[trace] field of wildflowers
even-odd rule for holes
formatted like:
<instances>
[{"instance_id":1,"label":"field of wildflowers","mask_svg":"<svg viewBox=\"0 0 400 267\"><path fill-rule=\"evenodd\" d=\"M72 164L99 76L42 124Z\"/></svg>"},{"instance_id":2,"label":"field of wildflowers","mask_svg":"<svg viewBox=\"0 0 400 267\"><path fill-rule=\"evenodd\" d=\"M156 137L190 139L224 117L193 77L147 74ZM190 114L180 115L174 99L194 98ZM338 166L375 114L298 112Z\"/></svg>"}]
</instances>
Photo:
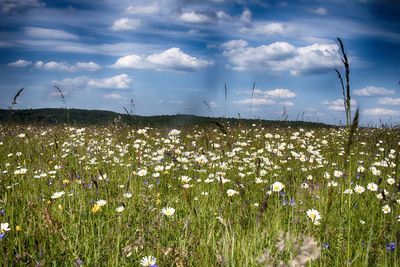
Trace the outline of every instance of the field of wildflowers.
<instances>
[{"instance_id":1,"label":"field of wildflowers","mask_svg":"<svg viewBox=\"0 0 400 267\"><path fill-rule=\"evenodd\" d=\"M345 128L304 129L297 127L265 128L255 124L251 126L229 125L175 129L161 128L135 128L116 124L108 126L88 126L84 128L68 126L30 126L0 125L0 266L312 266L399 266L400 216L400 187L398 173L400 138L398 129L357 129L349 143L349 130Z\"/></svg>"}]
</instances>

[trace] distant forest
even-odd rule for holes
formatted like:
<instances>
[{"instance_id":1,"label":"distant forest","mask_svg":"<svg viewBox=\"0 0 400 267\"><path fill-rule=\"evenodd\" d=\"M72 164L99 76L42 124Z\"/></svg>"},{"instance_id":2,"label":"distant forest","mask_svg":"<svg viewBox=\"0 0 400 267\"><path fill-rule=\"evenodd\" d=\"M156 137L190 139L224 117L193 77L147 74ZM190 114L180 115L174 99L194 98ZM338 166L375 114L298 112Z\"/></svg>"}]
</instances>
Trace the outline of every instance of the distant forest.
<instances>
[{"instance_id":1,"label":"distant forest","mask_svg":"<svg viewBox=\"0 0 400 267\"><path fill-rule=\"evenodd\" d=\"M86 125L90 124L99 125L105 125L115 123L123 123L128 125L147 126L184 127L182 126L206 125L224 123L250 125L254 123L260 124L266 127L295 126L302 127L330 127L330 125L321 123L300 121L274 121L258 119L253 119L204 117L192 115L184 115L180 114L174 115L146 116L122 114L110 111L98 110L69 109L53 108L46 108L44 109L22 109L16 110L0 109L0 123L36 124L61 124L68 123L74 125Z\"/></svg>"}]
</instances>

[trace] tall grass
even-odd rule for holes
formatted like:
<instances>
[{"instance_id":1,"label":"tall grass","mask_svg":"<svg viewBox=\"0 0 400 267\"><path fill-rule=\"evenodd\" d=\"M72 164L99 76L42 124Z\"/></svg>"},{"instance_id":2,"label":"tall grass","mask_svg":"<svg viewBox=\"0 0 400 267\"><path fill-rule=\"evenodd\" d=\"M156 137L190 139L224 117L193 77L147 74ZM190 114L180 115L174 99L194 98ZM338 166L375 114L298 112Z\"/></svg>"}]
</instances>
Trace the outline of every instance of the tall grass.
<instances>
[{"instance_id":1,"label":"tall grass","mask_svg":"<svg viewBox=\"0 0 400 267\"><path fill-rule=\"evenodd\" d=\"M107 127L36 126L0 125L0 222L9 224L10 231L3 230L0 242L0 266L80 266L139 266L142 258L147 255L155 256L159 266L298 266L399 266L399 250L391 244L398 243L399 222L398 181L392 183L398 164L398 132L394 129L373 129L357 128L355 115L350 137L347 130L340 128L322 128L305 130L297 127L263 128L259 125L247 126L217 125L218 129L204 127L182 128L178 131L165 128L149 128L137 129L117 124ZM315 224L306 214L311 208L321 213L320 224ZM168 206L176 209L172 216L162 215L161 209ZM285 185L281 191L274 192L272 186L277 181ZM371 182L377 185L377 191L366 189ZM366 191L357 194L355 186L362 186ZM382 209L388 204L392 210L385 214ZM96 207L101 199L106 201L106 205ZM59 197L52 197L57 192L65 192ZM353 195L346 194L346 189L352 189ZM346 162L351 154L352 164Z\"/></svg>"}]
</instances>

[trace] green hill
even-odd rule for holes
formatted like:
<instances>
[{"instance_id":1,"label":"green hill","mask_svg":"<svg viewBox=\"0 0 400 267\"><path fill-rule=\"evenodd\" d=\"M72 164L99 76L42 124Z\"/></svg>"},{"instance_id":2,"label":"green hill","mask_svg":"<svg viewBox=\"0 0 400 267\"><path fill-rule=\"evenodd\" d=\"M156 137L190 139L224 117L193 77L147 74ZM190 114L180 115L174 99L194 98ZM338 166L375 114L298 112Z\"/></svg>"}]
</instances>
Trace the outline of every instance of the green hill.
<instances>
[{"instance_id":1,"label":"green hill","mask_svg":"<svg viewBox=\"0 0 400 267\"><path fill-rule=\"evenodd\" d=\"M271 127L287 126L310 127L331 127L322 123L299 121L275 121L255 119L224 118L208 117L204 117L192 115L184 115L180 114L174 115L146 116L122 114L110 111L98 110L68 109L68 110L57 108L45 108L43 109L28 109L12 110L0 109L0 123L40 124L61 124L65 123L76 124L100 124L104 125L112 123L124 123L129 125L148 126L163 126L174 127L200 125L214 124L217 122L222 123L229 122L233 124L241 123L246 125L256 123Z\"/></svg>"}]
</instances>

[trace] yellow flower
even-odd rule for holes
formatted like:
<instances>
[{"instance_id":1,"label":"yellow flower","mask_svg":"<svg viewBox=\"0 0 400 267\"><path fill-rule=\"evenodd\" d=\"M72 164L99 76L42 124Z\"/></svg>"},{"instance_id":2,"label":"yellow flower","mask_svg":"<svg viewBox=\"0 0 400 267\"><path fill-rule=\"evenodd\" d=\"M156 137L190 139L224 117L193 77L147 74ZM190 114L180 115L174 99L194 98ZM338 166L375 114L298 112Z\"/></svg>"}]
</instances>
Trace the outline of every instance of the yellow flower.
<instances>
[{"instance_id":1,"label":"yellow flower","mask_svg":"<svg viewBox=\"0 0 400 267\"><path fill-rule=\"evenodd\" d=\"M71 182L69 181L71 180L65 179L61 182L65 185L67 185Z\"/></svg>"},{"instance_id":2,"label":"yellow flower","mask_svg":"<svg viewBox=\"0 0 400 267\"><path fill-rule=\"evenodd\" d=\"M59 203L58 208L59 210L63 210L63 206L60 204Z\"/></svg>"},{"instance_id":3,"label":"yellow flower","mask_svg":"<svg viewBox=\"0 0 400 267\"><path fill-rule=\"evenodd\" d=\"M94 214L100 211L101 209L101 208L98 204L94 204L94 205L91 210L92 213Z\"/></svg>"},{"instance_id":4,"label":"yellow flower","mask_svg":"<svg viewBox=\"0 0 400 267\"><path fill-rule=\"evenodd\" d=\"M16 232L18 232L22 231L22 227L18 225L16 225L15 228Z\"/></svg>"}]
</instances>

